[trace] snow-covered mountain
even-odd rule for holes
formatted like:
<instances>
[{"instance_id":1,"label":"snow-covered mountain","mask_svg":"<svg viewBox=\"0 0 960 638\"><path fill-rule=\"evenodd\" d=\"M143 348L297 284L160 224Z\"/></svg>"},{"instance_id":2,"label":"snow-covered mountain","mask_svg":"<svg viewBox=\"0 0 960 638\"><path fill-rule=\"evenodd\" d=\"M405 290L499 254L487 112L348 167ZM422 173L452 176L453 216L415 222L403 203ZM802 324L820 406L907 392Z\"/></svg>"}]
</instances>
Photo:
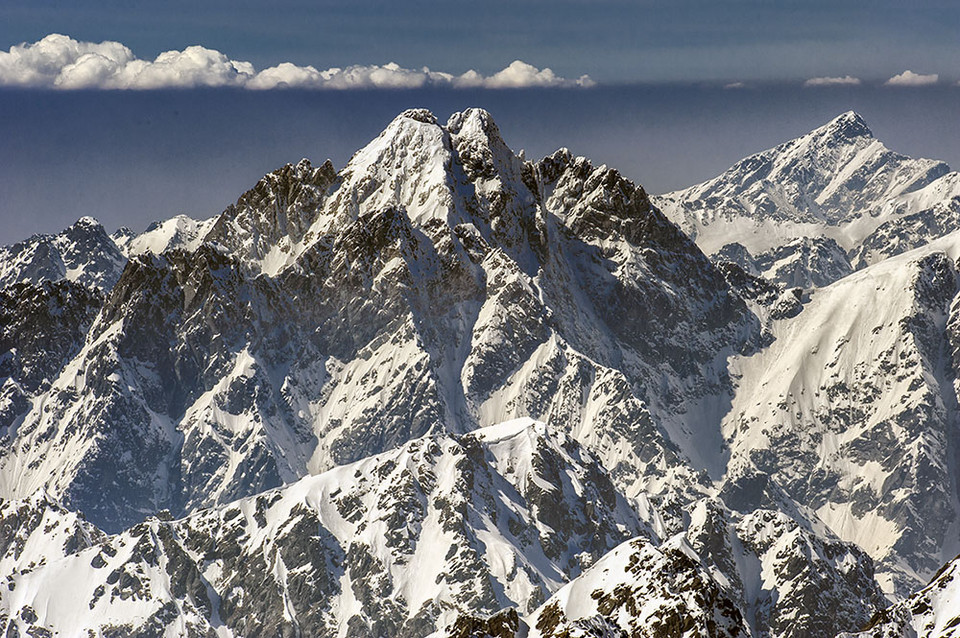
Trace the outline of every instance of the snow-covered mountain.
<instances>
[{"instance_id":1,"label":"snow-covered mountain","mask_svg":"<svg viewBox=\"0 0 960 638\"><path fill-rule=\"evenodd\" d=\"M113 287L122 272L126 259L113 240L96 220L90 217L82 217L74 225L55 235L37 235L11 246L0 248L0 288L14 283L67 280L105 291Z\"/></svg>"},{"instance_id":2,"label":"snow-covered mountain","mask_svg":"<svg viewBox=\"0 0 960 638\"><path fill-rule=\"evenodd\" d=\"M143 233L138 234L126 228L121 228L110 235L117 246L125 256L130 257L150 253L158 255L169 250L180 249L188 251L196 250L210 231L215 219L198 221L184 215L177 215L169 220L152 222Z\"/></svg>"},{"instance_id":3,"label":"snow-covered mountain","mask_svg":"<svg viewBox=\"0 0 960 638\"><path fill-rule=\"evenodd\" d=\"M690 529L661 544L649 524L641 520L596 459L568 437L534 421L517 420L458 436L433 435L411 441L398 448L240 501L171 521L163 515L109 537L43 495L24 501L8 501L0 511L0 532L13 529L12 538L0 545L8 574L0 590L0 618L24 636L41 629L62 634L199 636L362 635L415 637L464 627L464 619L489 616L504 607L518 609L542 635L561 635L564 626L679 628L692 635L818 636L825 621L834 627L859 628L873 611L865 604L879 596L868 562L853 545L814 539L782 513L760 511L735 523L719 501L702 502L691 513ZM801 600L820 600L816 609L798 611Z\"/></svg>"},{"instance_id":4,"label":"snow-covered mountain","mask_svg":"<svg viewBox=\"0 0 960 638\"><path fill-rule=\"evenodd\" d=\"M900 638L906 636L915 636L927 638L957 638L960 634L960 556L945 565L935 576L928 585L908 598L876 614L861 633L842 634L837 638Z\"/></svg>"},{"instance_id":5,"label":"snow-covered mountain","mask_svg":"<svg viewBox=\"0 0 960 638\"><path fill-rule=\"evenodd\" d=\"M861 116L851 111L843 114L818 129L776 147L743 159L718 177L701 184L653 198L654 203L697 242L706 253L714 254L733 242L742 245L753 255L795 253L789 247L799 239L818 240L829 238L847 253L851 263L858 268L919 246L960 228L956 221L960 207L960 178L944 162L910 158L889 150L872 134ZM833 280L846 273L832 265L819 276Z\"/></svg>"},{"instance_id":6,"label":"snow-covered mountain","mask_svg":"<svg viewBox=\"0 0 960 638\"><path fill-rule=\"evenodd\" d=\"M852 264L858 268L907 251L960 228L960 173L952 172L932 182L925 187L895 200L890 203L894 217L880 225L852 251Z\"/></svg>"},{"instance_id":7,"label":"snow-covered mountain","mask_svg":"<svg viewBox=\"0 0 960 638\"><path fill-rule=\"evenodd\" d=\"M553 590L645 527L595 459L563 434L548 432L544 425L527 420L502 424L460 437L437 435L414 440L396 449L221 508L201 511L179 521L150 520L109 538L67 518L60 534L43 537L30 531L62 511L47 499L7 503L1 525L17 526L17 548L31 548L34 564L14 563L0 597L8 617L25 635L32 624L65 634L114 631L114 635L206 635L215 629L222 636L343 635L344 630L365 635L422 636L445 624L462 609L490 613L511 604L531 612Z\"/></svg>"},{"instance_id":8,"label":"snow-covered mountain","mask_svg":"<svg viewBox=\"0 0 960 638\"><path fill-rule=\"evenodd\" d=\"M752 275L760 276L766 280L787 288L809 288L827 285L842 278L851 273L853 269L845 252L834 240L826 237L801 237L753 256L743 245L738 243L726 244L711 257L715 262L728 261L736 264Z\"/></svg>"},{"instance_id":9,"label":"snow-covered mountain","mask_svg":"<svg viewBox=\"0 0 960 638\"><path fill-rule=\"evenodd\" d=\"M805 638L859 630L890 600L904 599L959 550L957 424L960 233L950 234L960 207L956 176L940 163L905 158L882 148L855 113L743 163L707 185L655 200L615 171L562 150L535 162L512 153L487 112L472 108L441 123L427 110L402 113L340 170L302 160L267 175L218 216L201 222L180 215L135 234L122 229L111 236L87 218L57 236L35 237L0 253L0 564L0 631L103 635L506 636L736 635ZM712 252L712 260L657 208L658 202Z\"/></svg>"},{"instance_id":10,"label":"snow-covered mountain","mask_svg":"<svg viewBox=\"0 0 960 638\"><path fill-rule=\"evenodd\" d=\"M657 548L642 539L635 539L618 547L587 572L558 591L532 616L529 636L537 638L556 638L562 636L661 635L735 637L749 635L749 628L735 602L729 598L721 585L702 569L696 554L682 544Z\"/></svg>"},{"instance_id":11,"label":"snow-covered mountain","mask_svg":"<svg viewBox=\"0 0 960 638\"><path fill-rule=\"evenodd\" d=\"M196 221L184 215L179 215L168 220L155 222L140 234L123 227L110 235L97 220L88 216L82 217L74 224L56 235L39 234L7 247L0 247L0 289L18 283L32 283L70 281L105 293L110 291L119 279L129 257L150 253L158 255L171 249L195 250L210 231L215 220Z\"/></svg>"},{"instance_id":12,"label":"snow-covered mountain","mask_svg":"<svg viewBox=\"0 0 960 638\"><path fill-rule=\"evenodd\" d=\"M718 423L700 417L730 393L724 360L755 340L759 324L697 247L650 205L644 192L615 172L562 151L536 164L522 161L507 148L488 113L474 110L453 116L445 128L427 111L405 112L353 159L335 180L304 162L269 176L222 215L198 249L132 257L77 354L22 420L0 460L0 489L7 498L23 498L41 487L112 531L163 508L179 512L251 494L437 431L464 432L518 416L548 420L596 452L631 496L644 490L663 498L707 489L703 467L717 468L713 452L721 443ZM317 212L309 230L283 235L293 217L281 202L299 202ZM286 237L279 253L262 246L276 235ZM102 475L116 477L104 487Z\"/></svg>"},{"instance_id":13,"label":"snow-covered mountain","mask_svg":"<svg viewBox=\"0 0 960 638\"><path fill-rule=\"evenodd\" d=\"M579 636L599 638L614 635L734 636L831 636L844 627L861 627L870 618L870 610L881 606L882 595L873 580L870 562L854 545L816 537L783 513L759 509L743 517L728 512L719 502L707 500L693 506L688 529L657 546L642 537L625 543L561 589L525 619L533 636Z\"/></svg>"}]
</instances>

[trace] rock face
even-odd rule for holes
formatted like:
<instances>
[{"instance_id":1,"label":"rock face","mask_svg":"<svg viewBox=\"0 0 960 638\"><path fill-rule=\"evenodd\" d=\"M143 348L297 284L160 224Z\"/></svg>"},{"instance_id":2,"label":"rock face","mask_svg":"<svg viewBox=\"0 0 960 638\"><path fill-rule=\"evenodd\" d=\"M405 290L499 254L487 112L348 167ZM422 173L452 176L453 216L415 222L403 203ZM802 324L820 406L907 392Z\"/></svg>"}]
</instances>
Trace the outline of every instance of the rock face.
<instances>
[{"instance_id":1,"label":"rock face","mask_svg":"<svg viewBox=\"0 0 960 638\"><path fill-rule=\"evenodd\" d=\"M613 170L561 150L537 162L526 161L510 151L489 114L477 108L453 115L445 124L419 108L400 115L340 171L304 160L268 174L219 216L203 222L180 217L111 236L86 218L57 236L37 237L0 251L0 573L0 627L7 635L308 636L737 636L817 638L910 618L878 610L912 592L956 551L957 507L958 233L925 243L953 228L957 179L940 163L905 158L882 148L855 113L738 165L718 180L657 200ZM667 216L696 233L712 261Z\"/></svg>"},{"instance_id":2,"label":"rock face","mask_svg":"<svg viewBox=\"0 0 960 638\"><path fill-rule=\"evenodd\" d=\"M557 638L563 636L594 637L632 635L732 638L751 634L735 603L727 597L721 585L702 569L695 554L683 546L656 548L642 539L633 539L610 553L592 569L560 590L532 616L530 636L538 638Z\"/></svg>"},{"instance_id":3,"label":"rock face","mask_svg":"<svg viewBox=\"0 0 960 638\"><path fill-rule=\"evenodd\" d=\"M294 166L289 164L263 178L215 220L202 240L219 244L240 258L243 263L254 272L265 270L273 273L281 265L292 248L304 240L307 231L322 207L329 188L337 178L336 172L329 160L316 169L305 159Z\"/></svg>"},{"instance_id":4,"label":"rock face","mask_svg":"<svg viewBox=\"0 0 960 638\"><path fill-rule=\"evenodd\" d=\"M780 510L759 508L742 514L728 510L719 500L704 499L693 506L688 527L684 533L668 541L666 545L685 546L691 549L742 613L751 635L791 638L806 636L832 636L839 630L861 628L873 612L886 603L874 578L873 563L864 551L852 543L843 542L824 529L816 533L801 514L794 512L792 516Z\"/></svg>"},{"instance_id":5,"label":"rock face","mask_svg":"<svg viewBox=\"0 0 960 638\"><path fill-rule=\"evenodd\" d=\"M31 398L48 388L51 380L80 349L86 333L103 303L103 296L96 290L68 280L15 283L0 289L0 390L0 435L5 434L28 410Z\"/></svg>"}]
</instances>

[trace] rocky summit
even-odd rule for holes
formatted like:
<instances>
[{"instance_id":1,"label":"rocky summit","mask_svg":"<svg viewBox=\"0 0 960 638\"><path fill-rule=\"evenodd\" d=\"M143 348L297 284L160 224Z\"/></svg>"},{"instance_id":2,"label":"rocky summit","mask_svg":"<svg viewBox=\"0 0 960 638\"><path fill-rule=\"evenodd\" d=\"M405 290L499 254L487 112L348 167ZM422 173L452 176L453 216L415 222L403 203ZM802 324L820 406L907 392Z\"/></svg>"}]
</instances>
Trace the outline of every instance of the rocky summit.
<instances>
[{"instance_id":1,"label":"rocky summit","mask_svg":"<svg viewBox=\"0 0 960 638\"><path fill-rule=\"evenodd\" d=\"M850 112L807 135L745 160L709 183L655 198L616 171L562 149L535 162L513 153L488 112L471 108L442 122L428 110L404 111L341 169L304 160L268 174L216 217L198 221L183 216L110 234L88 217L59 234L34 237L0 251L0 627L6 636L381 636L474 638L660 636L834 637L838 634L947 636L950 597L941 566L959 550L957 409L960 289L957 176L941 163L907 158L882 147L859 116Z\"/></svg>"}]
</instances>

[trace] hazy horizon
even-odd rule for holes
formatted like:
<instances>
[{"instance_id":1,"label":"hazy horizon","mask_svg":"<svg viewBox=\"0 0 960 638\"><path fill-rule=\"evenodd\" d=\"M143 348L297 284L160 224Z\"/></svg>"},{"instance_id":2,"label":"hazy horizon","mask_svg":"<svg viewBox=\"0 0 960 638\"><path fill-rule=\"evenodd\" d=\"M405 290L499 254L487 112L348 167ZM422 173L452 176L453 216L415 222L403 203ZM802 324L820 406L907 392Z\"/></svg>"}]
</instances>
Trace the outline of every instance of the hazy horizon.
<instances>
[{"instance_id":1,"label":"hazy horizon","mask_svg":"<svg viewBox=\"0 0 960 638\"><path fill-rule=\"evenodd\" d=\"M216 215L268 171L306 156L317 163L329 158L341 169L353 153L378 134L395 115L409 107L429 107L443 122L452 112L476 105L492 112L509 146L535 160L563 146L600 164L610 165L655 194L691 185L717 175L739 159L805 133L847 110L860 111L877 137L890 149L915 157L930 157L960 167L960 141L956 133L960 86L901 88L872 86L800 87L794 84L765 84L736 89L675 83L602 86L586 89L458 90L436 89L325 91L296 90L257 92L231 88L146 91L59 91L20 89L0 89L0 214L5 221L0 233L0 244L7 245L38 232L56 232L86 214L97 218L111 231L122 225L140 232L151 222L183 213L199 219Z\"/></svg>"}]
</instances>

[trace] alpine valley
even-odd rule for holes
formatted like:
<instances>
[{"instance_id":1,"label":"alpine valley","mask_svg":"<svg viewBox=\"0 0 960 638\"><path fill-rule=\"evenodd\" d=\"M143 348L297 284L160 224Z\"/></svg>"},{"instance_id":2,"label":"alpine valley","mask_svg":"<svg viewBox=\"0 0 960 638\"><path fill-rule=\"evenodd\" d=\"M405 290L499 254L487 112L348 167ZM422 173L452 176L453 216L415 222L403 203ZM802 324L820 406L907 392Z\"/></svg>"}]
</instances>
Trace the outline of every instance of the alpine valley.
<instances>
[{"instance_id":1,"label":"alpine valley","mask_svg":"<svg viewBox=\"0 0 960 638\"><path fill-rule=\"evenodd\" d=\"M907 158L883 147L858 114L847 112L813 132L748 158L709 182L654 198L614 170L561 150L534 162L510 150L489 113L472 108L441 123L429 110L404 111L341 169L304 160L269 173L214 219L178 217L153 224L144 232L108 231L88 216L56 235L36 236L0 250L0 628L4 636L117 638L125 636L495 638L960 637L960 538L960 175L941 162Z\"/></svg>"}]
</instances>

